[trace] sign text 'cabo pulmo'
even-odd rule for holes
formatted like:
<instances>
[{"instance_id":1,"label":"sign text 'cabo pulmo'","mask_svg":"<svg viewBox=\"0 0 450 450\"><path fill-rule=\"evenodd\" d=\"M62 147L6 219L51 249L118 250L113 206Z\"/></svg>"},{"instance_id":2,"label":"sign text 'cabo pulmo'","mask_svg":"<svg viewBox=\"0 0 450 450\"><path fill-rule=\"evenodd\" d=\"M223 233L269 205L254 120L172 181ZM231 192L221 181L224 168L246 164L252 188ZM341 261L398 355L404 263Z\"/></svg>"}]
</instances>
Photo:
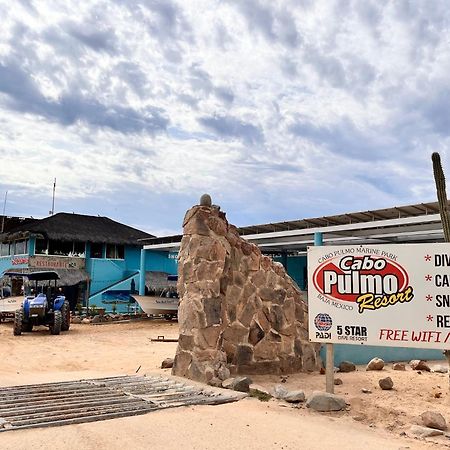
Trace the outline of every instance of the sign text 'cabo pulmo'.
<instances>
[{"instance_id":1,"label":"sign text 'cabo pulmo'","mask_svg":"<svg viewBox=\"0 0 450 450\"><path fill-rule=\"evenodd\" d=\"M358 313L390 306L397 303L410 302L414 296L413 289L408 283L408 276L405 270L398 264L386 258L365 255L361 256L350 255L343 257L336 257L326 261L315 270L313 277L314 285L319 292L331 299L358 303Z\"/></svg>"}]
</instances>

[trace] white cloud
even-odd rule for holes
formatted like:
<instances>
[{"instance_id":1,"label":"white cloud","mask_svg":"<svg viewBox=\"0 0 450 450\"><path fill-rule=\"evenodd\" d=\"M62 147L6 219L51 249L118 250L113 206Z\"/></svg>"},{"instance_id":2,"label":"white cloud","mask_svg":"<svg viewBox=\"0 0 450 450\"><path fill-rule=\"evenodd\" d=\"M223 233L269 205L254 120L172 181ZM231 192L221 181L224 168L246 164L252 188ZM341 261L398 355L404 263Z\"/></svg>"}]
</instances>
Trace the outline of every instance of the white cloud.
<instances>
[{"instance_id":1,"label":"white cloud","mask_svg":"<svg viewBox=\"0 0 450 450\"><path fill-rule=\"evenodd\" d=\"M152 230L178 231L184 211L207 191L239 225L344 212L435 200L430 158L431 151L440 151L445 165L449 165L450 96L447 78L450 67L449 32L447 25L450 15L445 1L435 1L430 9L425 2L399 2L321 1L193 0L187 1L151 0L141 4L123 0L95 2L0 2L2 33L0 40L0 157L2 161L0 189L10 191L10 214L46 215L53 177L58 177L57 208L107 216Z\"/></svg>"}]
</instances>

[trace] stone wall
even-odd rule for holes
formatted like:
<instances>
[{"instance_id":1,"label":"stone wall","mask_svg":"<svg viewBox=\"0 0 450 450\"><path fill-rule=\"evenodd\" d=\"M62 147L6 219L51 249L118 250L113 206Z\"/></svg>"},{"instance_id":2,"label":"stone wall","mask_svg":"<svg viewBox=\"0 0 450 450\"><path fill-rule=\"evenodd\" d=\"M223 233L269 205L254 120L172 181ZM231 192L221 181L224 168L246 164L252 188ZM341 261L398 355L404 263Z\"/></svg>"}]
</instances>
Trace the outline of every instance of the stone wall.
<instances>
[{"instance_id":1,"label":"stone wall","mask_svg":"<svg viewBox=\"0 0 450 450\"><path fill-rule=\"evenodd\" d=\"M318 346L309 343L307 329L307 307L296 285L286 273L282 265L261 254L259 248L241 238L234 226L228 223L224 213L214 206L195 206L186 213L183 225L183 235L179 256L178 277L178 290L180 297L179 317L180 334L172 374L206 382L214 378L223 380L233 374L281 374L317 370L319 365Z\"/></svg>"}]
</instances>

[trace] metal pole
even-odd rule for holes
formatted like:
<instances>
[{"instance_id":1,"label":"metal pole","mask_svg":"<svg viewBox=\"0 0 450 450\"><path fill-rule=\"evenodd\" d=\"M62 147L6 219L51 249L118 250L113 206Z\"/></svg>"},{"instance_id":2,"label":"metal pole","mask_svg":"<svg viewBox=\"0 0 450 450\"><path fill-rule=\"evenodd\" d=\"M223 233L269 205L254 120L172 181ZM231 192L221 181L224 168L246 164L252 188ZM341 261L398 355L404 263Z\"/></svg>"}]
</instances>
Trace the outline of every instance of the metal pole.
<instances>
[{"instance_id":1,"label":"metal pole","mask_svg":"<svg viewBox=\"0 0 450 450\"><path fill-rule=\"evenodd\" d=\"M90 288L90 278L89 278L86 283L86 314L89 315L89 306Z\"/></svg>"},{"instance_id":2,"label":"metal pole","mask_svg":"<svg viewBox=\"0 0 450 450\"><path fill-rule=\"evenodd\" d=\"M54 213L55 198L56 182L56 177L54 180L53 189L52 202L52 206L51 215L55 214Z\"/></svg>"},{"instance_id":3,"label":"metal pole","mask_svg":"<svg viewBox=\"0 0 450 450\"><path fill-rule=\"evenodd\" d=\"M323 234L321 232L318 232L314 233L314 246L323 246Z\"/></svg>"},{"instance_id":4,"label":"metal pole","mask_svg":"<svg viewBox=\"0 0 450 450\"><path fill-rule=\"evenodd\" d=\"M139 277L139 295L141 296L145 295L145 276L146 272L145 268L146 262L146 251L143 247L141 250L140 264Z\"/></svg>"},{"instance_id":5,"label":"metal pole","mask_svg":"<svg viewBox=\"0 0 450 450\"><path fill-rule=\"evenodd\" d=\"M332 343L327 343L326 346L326 392L333 394L334 392L334 347Z\"/></svg>"},{"instance_id":6,"label":"metal pole","mask_svg":"<svg viewBox=\"0 0 450 450\"><path fill-rule=\"evenodd\" d=\"M334 392L334 347L332 343L326 343L326 365L325 369L326 379L326 392L333 394ZM314 235L314 246L323 246L323 234L317 231Z\"/></svg>"},{"instance_id":7,"label":"metal pole","mask_svg":"<svg viewBox=\"0 0 450 450\"><path fill-rule=\"evenodd\" d=\"M8 191L6 191L5 194L4 203L3 207L2 218L1 233L5 232L4 231L5 217L5 213L7 197Z\"/></svg>"}]
</instances>

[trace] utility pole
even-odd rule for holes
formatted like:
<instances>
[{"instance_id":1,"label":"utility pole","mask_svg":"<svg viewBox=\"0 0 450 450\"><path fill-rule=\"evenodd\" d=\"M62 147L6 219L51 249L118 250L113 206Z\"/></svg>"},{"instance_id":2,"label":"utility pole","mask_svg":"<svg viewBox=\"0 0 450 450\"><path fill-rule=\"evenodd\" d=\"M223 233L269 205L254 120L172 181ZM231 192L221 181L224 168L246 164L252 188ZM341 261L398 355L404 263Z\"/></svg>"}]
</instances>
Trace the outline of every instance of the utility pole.
<instances>
[{"instance_id":1,"label":"utility pole","mask_svg":"<svg viewBox=\"0 0 450 450\"><path fill-rule=\"evenodd\" d=\"M5 218L5 213L7 197L8 191L6 191L5 194L3 209L2 213L2 217L1 232L2 233L4 232Z\"/></svg>"},{"instance_id":2,"label":"utility pole","mask_svg":"<svg viewBox=\"0 0 450 450\"><path fill-rule=\"evenodd\" d=\"M52 204L52 208L50 212L50 215L52 215L54 214L55 202L55 198L56 182L56 177L54 180L53 187Z\"/></svg>"}]
</instances>

